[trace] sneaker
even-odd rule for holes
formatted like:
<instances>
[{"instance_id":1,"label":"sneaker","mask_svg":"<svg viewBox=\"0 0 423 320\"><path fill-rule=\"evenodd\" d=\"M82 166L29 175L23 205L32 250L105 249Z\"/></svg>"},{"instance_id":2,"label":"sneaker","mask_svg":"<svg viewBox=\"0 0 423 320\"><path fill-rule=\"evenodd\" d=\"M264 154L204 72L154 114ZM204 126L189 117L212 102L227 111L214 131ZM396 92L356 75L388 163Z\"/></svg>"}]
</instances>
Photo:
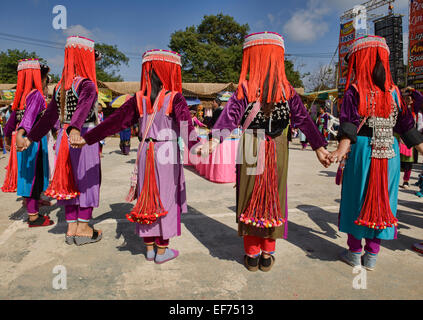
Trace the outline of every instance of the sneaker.
<instances>
[{"instance_id":1,"label":"sneaker","mask_svg":"<svg viewBox=\"0 0 423 320\"><path fill-rule=\"evenodd\" d=\"M375 268L376 263L377 259L377 254L374 254L367 252L366 251L362 258L362 263L365 269L370 270L368 271L373 271Z\"/></svg>"},{"instance_id":2,"label":"sneaker","mask_svg":"<svg viewBox=\"0 0 423 320\"><path fill-rule=\"evenodd\" d=\"M340 259L346 263L353 267L360 266L361 264L361 253L354 253L349 250L345 250L340 256Z\"/></svg>"},{"instance_id":3,"label":"sneaker","mask_svg":"<svg viewBox=\"0 0 423 320\"><path fill-rule=\"evenodd\" d=\"M402 186L404 189L408 189L409 187L409 182L404 182Z\"/></svg>"}]
</instances>

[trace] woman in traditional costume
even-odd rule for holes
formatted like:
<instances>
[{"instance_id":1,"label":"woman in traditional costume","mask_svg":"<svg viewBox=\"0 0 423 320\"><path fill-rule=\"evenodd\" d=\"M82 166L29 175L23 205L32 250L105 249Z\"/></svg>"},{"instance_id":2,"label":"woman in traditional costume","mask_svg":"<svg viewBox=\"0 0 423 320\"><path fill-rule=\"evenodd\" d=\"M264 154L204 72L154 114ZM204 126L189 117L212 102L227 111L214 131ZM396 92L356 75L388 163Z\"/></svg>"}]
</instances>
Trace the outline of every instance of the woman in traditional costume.
<instances>
[{"instance_id":1,"label":"woman in traditional costume","mask_svg":"<svg viewBox=\"0 0 423 320\"><path fill-rule=\"evenodd\" d=\"M35 123L46 109L46 102L44 97L44 93L47 88L49 67L40 64L38 59L24 59L19 61L18 66L18 76L17 87L13 107L14 113L10 119L9 126L17 128L14 139L16 141L12 143L12 148L16 154L16 187L17 195L24 197L24 204L27 210L29 227L39 227L52 225L53 223L48 216L39 215L39 207L42 193L47 189L49 181L49 169L47 143L47 137L45 136L37 143L32 144L28 149L22 136L30 131Z\"/></svg>"},{"instance_id":2,"label":"woman in traditional costume","mask_svg":"<svg viewBox=\"0 0 423 320\"><path fill-rule=\"evenodd\" d=\"M130 127L139 122L139 134L142 141L139 147L134 180L131 191L136 192L137 202L131 212L126 215L129 221L136 223L136 233L143 238L147 249L146 259L160 264L173 259L179 255L179 251L169 248L169 239L181 235L181 213L187 212L185 180L178 142L181 131L185 125L187 134L182 136L190 150L198 141L187 104L182 94L181 59L178 53L164 50L150 50L143 54L141 84L141 90L118 109L102 123L87 133L83 137L88 145L92 145L104 138ZM133 195L129 195L128 200L133 200ZM157 248L156 254L154 244Z\"/></svg>"},{"instance_id":3,"label":"woman in traditional costume","mask_svg":"<svg viewBox=\"0 0 423 320\"><path fill-rule=\"evenodd\" d=\"M57 155L54 176L45 194L58 200L57 204L65 207L65 216L69 227L65 237L66 243L81 245L100 241L103 233L92 228L88 224L92 217L93 208L99 206L99 201L101 174L99 147L98 143L78 149L70 148L70 143L80 141L80 135L86 133L95 126L96 116L95 108L98 94L96 79L95 63L97 54L94 49L94 42L86 38L75 36L67 37L65 49L65 62L61 79L54 91L53 98L44 114L32 129L26 137L31 141L39 141L48 131L54 127L59 118L61 126L57 139L56 150Z\"/></svg>"},{"instance_id":4,"label":"woman in traditional costume","mask_svg":"<svg viewBox=\"0 0 423 320\"><path fill-rule=\"evenodd\" d=\"M238 88L227 104L213 128L212 149L241 124L245 132L239 143L238 163L236 169L237 180L236 187L238 234L243 237L245 250L244 264L249 271L269 271L273 265L276 239L287 237L287 222L288 218L287 199L288 139L289 121L303 132L322 164L329 166L330 162L326 157L330 154L324 148L327 144L310 117L300 98L286 78L284 63L284 39L279 34L271 32L262 32L247 36L244 45L242 68ZM220 138L215 137L219 134Z\"/></svg>"},{"instance_id":5,"label":"woman in traditional costume","mask_svg":"<svg viewBox=\"0 0 423 320\"><path fill-rule=\"evenodd\" d=\"M317 123L318 128L321 133L325 138L327 141L328 139L328 123L329 117L323 106L320 106L319 110L319 114L316 121Z\"/></svg>"},{"instance_id":6,"label":"woman in traditional costume","mask_svg":"<svg viewBox=\"0 0 423 320\"><path fill-rule=\"evenodd\" d=\"M132 132L131 127L130 127L120 131L119 136L120 134L120 148L123 155L129 155L130 151L131 143L131 138Z\"/></svg>"},{"instance_id":7,"label":"woman in traditional costume","mask_svg":"<svg viewBox=\"0 0 423 320\"><path fill-rule=\"evenodd\" d=\"M331 160L337 162L347 158L343 174L339 224L339 230L348 234L348 249L342 253L341 259L352 266L363 266L369 270L374 270L381 240L395 239L397 235L397 208L400 173L400 153L397 140L393 136L394 131L399 134L407 147L417 146L419 152L423 151L423 136L415 129L412 115L402 100L400 90L393 84L389 67L389 49L384 38L376 36L366 36L355 41L347 57L349 65L347 87L341 108L338 138L340 142L338 148L331 156ZM366 243L364 254L361 258L363 237Z\"/></svg>"}]
</instances>

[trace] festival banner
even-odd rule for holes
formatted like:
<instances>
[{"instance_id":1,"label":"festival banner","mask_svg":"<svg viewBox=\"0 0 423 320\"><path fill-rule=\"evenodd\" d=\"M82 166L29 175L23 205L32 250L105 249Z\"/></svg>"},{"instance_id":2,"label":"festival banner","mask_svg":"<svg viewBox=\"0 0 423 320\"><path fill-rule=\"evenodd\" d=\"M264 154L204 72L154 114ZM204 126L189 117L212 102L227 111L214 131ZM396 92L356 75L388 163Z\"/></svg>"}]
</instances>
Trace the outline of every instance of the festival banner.
<instances>
[{"instance_id":1,"label":"festival banner","mask_svg":"<svg viewBox=\"0 0 423 320\"><path fill-rule=\"evenodd\" d=\"M10 89L12 90L0 90L1 95L1 99L4 100L14 100L15 92L17 91L14 89Z\"/></svg>"},{"instance_id":2,"label":"festival banner","mask_svg":"<svg viewBox=\"0 0 423 320\"><path fill-rule=\"evenodd\" d=\"M338 96L340 101L344 93L347 80L348 66L345 60L345 57L349 51L350 47L355 39L355 35L354 20L341 24L340 32L339 45L339 52L338 75Z\"/></svg>"},{"instance_id":3,"label":"festival banner","mask_svg":"<svg viewBox=\"0 0 423 320\"><path fill-rule=\"evenodd\" d=\"M409 31L409 36L408 59L408 72L407 81L408 85L420 90L423 90L423 0L410 0Z\"/></svg>"}]
</instances>

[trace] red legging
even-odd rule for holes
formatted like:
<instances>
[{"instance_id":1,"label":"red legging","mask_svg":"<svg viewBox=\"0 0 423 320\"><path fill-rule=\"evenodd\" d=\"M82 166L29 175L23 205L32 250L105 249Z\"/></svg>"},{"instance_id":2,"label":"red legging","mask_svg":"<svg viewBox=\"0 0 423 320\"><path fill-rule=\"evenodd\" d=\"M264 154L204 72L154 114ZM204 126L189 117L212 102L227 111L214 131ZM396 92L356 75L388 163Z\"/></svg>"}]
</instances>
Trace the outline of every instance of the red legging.
<instances>
[{"instance_id":1,"label":"red legging","mask_svg":"<svg viewBox=\"0 0 423 320\"><path fill-rule=\"evenodd\" d=\"M246 255L253 257L259 256L262 250L264 253L273 254L275 251L276 240L268 238L262 238L254 236L250 236L248 235L243 237L244 239L244 246Z\"/></svg>"}]
</instances>

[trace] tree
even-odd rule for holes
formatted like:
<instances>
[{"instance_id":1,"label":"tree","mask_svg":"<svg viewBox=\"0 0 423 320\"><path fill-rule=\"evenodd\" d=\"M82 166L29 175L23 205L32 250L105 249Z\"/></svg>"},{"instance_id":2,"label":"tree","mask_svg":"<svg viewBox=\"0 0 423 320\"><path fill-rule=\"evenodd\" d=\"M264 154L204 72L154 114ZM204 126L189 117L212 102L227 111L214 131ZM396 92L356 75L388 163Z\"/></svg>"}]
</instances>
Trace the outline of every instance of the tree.
<instances>
[{"instance_id":1,"label":"tree","mask_svg":"<svg viewBox=\"0 0 423 320\"><path fill-rule=\"evenodd\" d=\"M235 21L233 17L227 15L220 14L205 16L200 25L187 27L184 31L180 30L172 33L169 46L172 50L181 54L183 67L182 72L183 81L188 82L238 82L242 61L242 45L245 37L249 30L248 24L241 25Z\"/></svg>"},{"instance_id":2,"label":"tree","mask_svg":"<svg viewBox=\"0 0 423 320\"><path fill-rule=\"evenodd\" d=\"M60 75L49 73L51 79L50 83L57 83L59 82L61 78Z\"/></svg>"},{"instance_id":3,"label":"tree","mask_svg":"<svg viewBox=\"0 0 423 320\"><path fill-rule=\"evenodd\" d=\"M26 50L21 51L17 49L7 49L9 50L0 52L0 83L8 83L13 84L17 82L17 71L18 61L21 59L25 59L34 58L39 59L41 63L46 63L46 61L38 56L35 52L30 52L24 51Z\"/></svg>"},{"instance_id":4,"label":"tree","mask_svg":"<svg viewBox=\"0 0 423 320\"><path fill-rule=\"evenodd\" d=\"M299 71L294 69L294 64L293 62L289 60L285 60L285 71L287 78L291 85L295 88L300 88L304 87L303 81L302 80L303 76Z\"/></svg>"},{"instance_id":5,"label":"tree","mask_svg":"<svg viewBox=\"0 0 423 320\"><path fill-rule=\"evenodd\" d=\"M319 69L314 73L309 76L308 81L310 85L312 92L319 91L328 90L336 88L336 74L337 70L335 66L326 66L320 65Z\"/></svg>"},{"instance_id":6,"label":"tree","mask_svg":"<svg viewBox=\"0 0 423 320\"><path fill-rule=\"evenodd\" d=\"M123 81L122 77L116 73L121 65L124 64L128 67L129 58L125 54L118 50L116 45L110 45L102 43L95 43L95 49L102 53L102 59L96 63L96 68L97 80L105 82L114 82Z\"/></svg>"}]
</instances>

